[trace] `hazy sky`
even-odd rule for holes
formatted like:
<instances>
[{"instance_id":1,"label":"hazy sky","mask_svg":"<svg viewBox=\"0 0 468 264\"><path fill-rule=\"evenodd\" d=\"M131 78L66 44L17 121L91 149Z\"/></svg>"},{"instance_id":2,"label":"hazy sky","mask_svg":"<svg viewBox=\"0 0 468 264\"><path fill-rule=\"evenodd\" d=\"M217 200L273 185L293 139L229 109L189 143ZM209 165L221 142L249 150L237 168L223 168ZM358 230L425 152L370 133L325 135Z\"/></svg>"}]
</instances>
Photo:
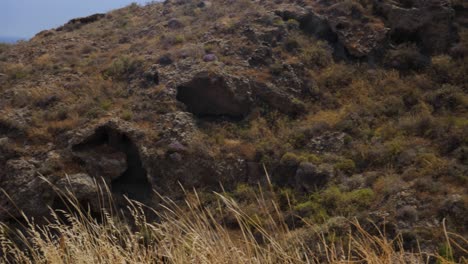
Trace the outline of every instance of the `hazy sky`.
<instances>
[{"instance_id":1,"label":"hazy sky","mask_svg":"<svg viewBox=\"0 0 468 264\"><path fill-rule=\"evenodd\" d=\"M104 12L121 7L123 7L133 2L144 4L150 0L0 0L0 36L6 36L28 38L33 36L40 31L47 29L54 28L63 24L73 18L90 15L95 13Z\"/></svg>"}]
</instances>

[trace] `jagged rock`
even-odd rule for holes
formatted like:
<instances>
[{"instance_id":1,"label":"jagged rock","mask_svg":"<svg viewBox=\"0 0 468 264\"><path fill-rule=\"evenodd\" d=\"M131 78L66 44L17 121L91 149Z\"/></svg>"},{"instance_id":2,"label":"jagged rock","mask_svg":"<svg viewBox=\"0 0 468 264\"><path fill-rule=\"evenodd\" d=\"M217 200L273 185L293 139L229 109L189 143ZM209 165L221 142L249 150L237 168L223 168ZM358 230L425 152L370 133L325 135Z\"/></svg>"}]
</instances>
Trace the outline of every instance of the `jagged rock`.
<instances>
[{"instance_id":1,"label":"jagged rock","mask_svg":"<svg viewBox=\"0 0 468 264\"><path fill-rule=\"evenodd\" d=\"M329 41L335 48L335 55L342 57L347 55L342 54L341 46L345 48L349 54L355 57L362 57L370 55L377 47L381 46L386 38L387 30L381 21L376 20L372 20L368 17L364 17L356 6L345 2L332 5L332 6L320 11L320 13L316 12L311 8L307 9L289 5L284 5L275 12L284 19L294 19L299 21L301 29L319 38Z\"/></svg>"},{"instance_id":2,"label":"jagged rock","mask_svg":"<svg viewBox=\"0 0 468 264\"><path fill-rule=\"evenodd\" d=\"M375 0L375 5L378 10L386 19L387 24L391 29L390 33L393 40L398 43L405 42L417 42L424 52L431 54L444 52L448 50L452 44L456 42L457 34L453 24L455 13L449 1L445 0L441 0L421 1L417 0L408 2L409 4L405 6L382 0Z\"/></svg>"},{"instance_id":3,"label":"jagged rock","mask_svg":"<svg viewBox=\"0 0 468 264\"><path fill-rule=\"evenodd\" d=\"M261 30L257 30L256 34L259 42L262 43L267 43L273 47L277 46L279 42L283 41L287 34L287 29L283 26L279 26L275 27L269 27L261 28Z\"/></svg>"},{"instance_id":4,"label":"jagged rock","mask_svg":"<svg viewBox=\"0 0 468 264\"><path fill-rule=\"evenodd\" d=\"M148 70L144 72L143 77L144 75L144 79L143 84L146 86L155 85L159 84L159 73L157 67L157 65L152 65Z\"/></svg>"},{"instance_id":5,"label":"jagged rock","mask_svg":"<svg viewBox=\"0 0 468 264\"><path fill-rule=\"evenodd\" d=\"M13 138L24 135L24 132L28 126L29 117L27 117L28 113L26 110L20 110L12 112L2 111L0 109L0 135L5 136L9 136L7 137Z\"/></svg>"},{"instance_id":6,"label":"jagged rock","mask_svg":"<svg viewBox=\"0 0 468 264\"><path fill-rule=\"evenodd\" d=\"M103 14L101 14L97 13L99 14L94 14L90 16L78 18L73 19L64 25L56 29L58 31L70 31L75 30L86 24L92 23L97 21L105 17L107 15Z\"/></svg>"},{"instance_id":7,"label":"jagged rock","mask_svg":"<svg viewBox=\"0 0 468 264\"><path fill-rule=\"evenodd\" d=\"M55 185L62 193L62 195L72 195L80 203L85 206L89 205L94 212L99 212L100 207L98 182L95 182L92 177L87 174L83 173L79 173L77 174L67 175L67 176L57 181ZM62 198L56 198L56 200Z\"/></svg>"},{"instance_id":8,"label":"jagged rock","mask_svg":"<svg viewBox=\"0 0 468 264\"><path fill-rule=\"evenodd\" d=\"M186 147L179 142L177 141L170 143L168 147L168 152L171 153L182 152L182 153L187 151L187 147Z\"/></svg>"},{"instance_id":9,"label":"jagged rock","mask_svg":"<svg viewBox=\"0 0 468 264\"><path fill-rule=\"evenodd\" d=\"M28 217L41 216L48 212L48 205L51 205L56 194L52 189L50 184L43 180L37 172L39 161L32 159L16 159L7 161L6 164L4 174L0 174L0 188L6 191L8 195L7 197L3 192L0 192L0 207L3 211L0 214L0 219L3 220L13 218L21 217L21 211L23 211Z\"/></svg>"},{"instance_id":10,"label":"jagged rock","mask_svg":"<svg viewBox=\"0 0 468 264\"><path fill-rule=\"evenodd\" d=\"M355 174L349 177L345 177L342 179L340 179L340 185L339 183L340 189L350 191L358 189L367 187L366 184L365 178L363 174Z\"/></svg>"},{"instance_id":11,"label":"jagged rock","mask_svg":"<svg viewBox=\"0 0 468 264\"><path fill-rule=\"evenodd\" d=\"M179 29L183 27L184 26L183 23L178 20L178 19L173 18L169 20L167 24L168 28L173 29Z\"/></svg>"},{"instance_id":12,"label":"jagged rock","mask_svg":"<svg viewBox=\"0 0 468 264\"><path fill-rule=\"evenodd\" d=\"M206 54L205 56L204 54L203 61L208 62L216 61L217 60L217 56L214 54Z\"/></svg>"},{"instance_id":13,"label":"jagged rock","mask_svg":"<svg viewBox=\"0 0 468 264\"><path fill-rule=\"evenodd\" d=\"M285 4L281 4L283 5L278 6L274 12L275 12L275 14L287 21L288 20L293 19L299 21L303 21L306 17L310 15L310 12L306 9L298 5Z\"/></svg>"},{"instance_id":14,"label":"jagged rock","mask_svg":"<svg viewBox=\"0 0 468 264\"><path fill-rule=\"evenodd\" d=\"M296 172L295 177L295 188L299 191L304 191L308 193L312 192L325 186L333 176L333 168L326 164L317 165L307 162L301 162Z\"/></svg>"},{"instance_id":15,"label":"jagged rock","mask_svg":"<svg viewBox=\"0 0 468 264\"><path fill-rule=\"evenodd\" d=\"M328 41L333 42L337 41L337 36L332 30L330 26L326 17L316 13L311 10L309 10L306 16L299 17L298 20L300 24L301 29L308 33L317 37Z\"/></svg>"},{"instance_id":16,"label":"jagged rock","mask_svg":"<svg viewBox=\"0 0 468 264\"><path fill-rule=\"evenodd\" d=\"M346 134L341 132L326 132L321 135L313 138L307 144L307 148L311 149L312 151L321 153L322 152L336 152L340 151L343 147L345 143Z\"/></svg>"},{"instance_id":17,"label":"jagged rock","mask_svg":"<svg viewBox=\"0 0 468 264\"><path fill-rule=\"evenodd\" d=\"M212 6L212 3L209 1L200 1L197 5L198 8L208 8Z\"/></svg>"},{"instance_id":18,"label":"jagged rock","mask_svg":"<svg viewBox=\"0 0 468 264\"><path fill-rule=\"evenodd\" d=\"M63 168L63 163L62 156L57 152L53 150L47 153L47 157L41 164L41 165L38 170L39 173L44 176L48 176L56 174L61 172ZM53 146L50 147L53 148Z\"/></svg>"},{"instance_id":19,"label":"jagged rock","mask_svg":"<svg viewBox=\"0 0 468 264\"><path fill-rule=\"evenodd\" d=\"M208 147L199 142L194 142L188 146L186 151L172 152L169 151L163 154L158 158L156 163L150 165L153 176L152 181L156 190L168 193L176 193L180 188L180 183L183 187L202 189L208 189L212 190L217 189L222 185L226 188L232 188L239 182L247 181L247 168L244 160L231 158L215 159Z\"/></svg>"},{"instance_id":20,"label":"jagged rock","mask_svg":"<svg viewBox=\"0 0 468 264\"><path fill-rule=\"evenodd\" d=\"M454 226L463 227L465 228L468 227L468 205L466 201L462 196L457 194L458 195L452 195L445 200L440 208L438 213L440 218L446 218L454 224Z\"/></svg>"},{"instance_id":21,"label":"jagged rock","mask_svg":"<svg viewBox=\"0 0 468 264\"><path fill-rule=\"evenodd\" d=\"M160 132L161 141L168 142L168 144L172 144L174 142L178 142L182 145L190 145L193 141L199 131L194 120L194 116L192 114L185 112L173 112L163 115L157 124L161 127L161 134Z\"/></svg>"},{"instance_id":22,"label":"jagged rock","mask_svg":"<svg viewBox=\"0 0 468 264\"><path fill-rule=\"evenodd\" d=\"M253 54L249 60L249 64L252 66L268 65L272 63L273 62L272 55L272 51L270 47L265 46L261 46L255 50Z\"/></svg>"},{"instance_id":23,"label":"jagged rock","mask_svg":"<svg viewBox=\"0 0 468 264\"><path fill-rule=\"evenodd\" d=\"M275 109L279 110L281 112L292 115L302 114L305 110L305 105L298 99L281 90L272 84L270 83L264 83L256 82L252 85L253 93L254 97L270 106Z\"/></svg>"},{"instance_id":24,"label":"jagged rock","mask_svg":"<svg viewBox=\"0 0 468 264\"><path fill-rule=\"evenodd\" d=\"M94 14L90 16L78 18L73 19L68 22L71 24L78 24L78 23L82 24L86 24L98 21L100 19L105 17L105 14L101 14L97 13L99 14Z\"/></svg>"},{"instance_id":25,"label":"jagged rock","mask_svg":"<svg viewBox=\"0 0 468 264\"><path fill-rule=\"evenodd\" d=\"M298 97L302 97L305 92L306 92L306 88L304 82L304 78L309 82L313 82L308 75L307 77L303 71L304 65L300 63L295 64L291 64L283 63L282 65L282 69L278 77L275 82L276 87L282 87L283 91L292 96Z\"/></svg>"},{"instance_id":26,"label":"jagged rock","mask_svg":"<svg viewBox=\"0 0 468 264\"><path fill-rule=\"evenodd\" d=\"M160 65L165 66L169 65L173 63L173 61L170 54L165 54L160 57L159 56L158 62Z\"/></svg>"},{"instance_id":27,"label":"jagged rock","mask_svg":"<svg viewBox=\"0 0 468 264\"><path fill-rule=\"evenodd\" d=\"M358 3L342 2L341 3L337 3L327 8L323 11L323 15L326 19L331 30L336 36L338 41L347 51L351 55L357 58L372 55L376 48L381 46L386 38L388 30L380 20L364 15Z\"/></svg>"},{"instance_id":28,"label":"jagged rock","mask_svg":"<svg viewBox=\"0 0 468 264\"><path fill-rule=\"evenodd\" d=\"M236 77L223 74L217 72L203 71L194 75L190 81L181 84L177 86L177 99L186 105L188 111L200 117L207 116L226 116L234 118L241 118L246 116L250 111L252 103L248 89L249 85L246 80Z\"/></svg>"}]
</instances>

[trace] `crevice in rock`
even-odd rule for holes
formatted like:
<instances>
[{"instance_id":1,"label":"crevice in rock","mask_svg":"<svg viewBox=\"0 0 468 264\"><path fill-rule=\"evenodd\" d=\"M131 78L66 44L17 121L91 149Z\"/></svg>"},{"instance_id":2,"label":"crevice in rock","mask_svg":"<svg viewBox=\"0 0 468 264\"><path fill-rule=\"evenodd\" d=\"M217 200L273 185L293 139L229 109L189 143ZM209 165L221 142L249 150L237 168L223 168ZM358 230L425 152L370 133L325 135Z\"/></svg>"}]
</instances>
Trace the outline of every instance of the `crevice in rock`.
<instances>
[{"instance_id":1,"label":"crevice in rock","mask_svg":"<svg viewBox=\"0 0 468 264\"><path fill-rule=\"evenodd\" d=\"M144 201L151 197L151 186L147 178L147 174L146 170L143 166L138 148L132 140L125 134L115 129L106 126L96 129L95 133L84 142L73 147L73 152L86 152L92 155L114 155L114 156L124 153L127 167L121 175L111 179L111 189L114 194L122 194L126 195L131 199L140 201ZM92 171L88 172L93 175ZM101 157L96 157L97 159Z\"/></svg>"},{"instance_id":2,"label":"crevice in rock","mask_svg":"<svg viewBox=\"0 0 468 264\"><path fill-rule=\"evenodd\" d=\"M396 29L391 32L390 37L391 41L395 44L410 43L414 43L418 45L419 46L421 46L422 41L420 37L418 32L412 32L406 31L402 29Z\"/></svg>"}]
</instances>

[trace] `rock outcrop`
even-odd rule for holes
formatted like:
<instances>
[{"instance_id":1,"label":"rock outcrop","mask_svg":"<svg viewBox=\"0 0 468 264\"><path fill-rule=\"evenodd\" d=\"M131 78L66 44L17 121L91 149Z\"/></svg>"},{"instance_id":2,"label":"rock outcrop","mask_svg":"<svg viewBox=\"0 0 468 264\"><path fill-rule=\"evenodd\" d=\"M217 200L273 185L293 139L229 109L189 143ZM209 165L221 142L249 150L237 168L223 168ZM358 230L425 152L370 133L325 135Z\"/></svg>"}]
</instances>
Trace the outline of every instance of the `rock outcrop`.
<instances>
[{"instance_id":1,"label":"rock outcrop","mask_svg":"<svg viewBox=\"0 0 468 264\"><path fill-rule=\"evenodd\" d=\"M83 138L77 143L72 144L71 150L74 156L83 166L87 173L100 181L101 179L111 187L112 192L126 195L133 199L139 200L143 201L151 196L151 185L145 168L142 160L140 148L136 143L135 136L139 133L121 121L116 120L113 120L98 126L94 130L87 129L82 136L77 138Z\"/></svg>"},{"instance_id":2,"label":"rock outcrop","mask_svg":"<svg viewBox=\"0 0 468 264\"><path fill-rule=\"evenodd\" d=\"M9 160L6 164L4 173L0 174L0 189L5 190L0 193L0 220L4 220L12 218L22 218L22 211L28 216L41 216L48 213L48 205L52 205L55 195L49 183L45 179L40 177L38 170L40 165L38 161L34 159L29 159L21 158Z\"/></svg>"},{"instance_id":3,"label":"rock outcrop","mask_svg":"<svg viewBox=\"0 0 468 264\"><path fill-rule=\"evenodd\" d=\"M188 111L199 117L216 116L225 116L233 118L241 118L246 116L250 111L252 105L252 101L250 97L249 85L247 80L240 78L214 72L203 71L196 73L190 81L181 84L177 86L177 99L186 105Z\"/></svg>"},{"instance_id":4,"label":"rock outcrop","mask_svg":"<svg viewBox=\"0 0 468 264\"><path fill-rule=\"evenodd\" d=\"M64 25L56 29L58 31L70 31L75 30L79 28L84 25L95 22L105 17L105 14L97 13L99 14L94 14L90 16L78 18L73 19Z\"/></svg>"},{"instance_id":5,"label":"rock outcrop","mask_svg":"<svg viewBox=\"0 0 468 264\"><path fill-rule=\"evenodd\" d=\"M335 49L335 56L343 57L348 55L341 53L343 48L351 57L360 58L377 55L384 48L390 44L415 43L427 54L436 54L448 51L458 37L455 25L455 11L449 1L444 0L422 1L416 0L400 1L374 0L370 9L377 11L376 15L370 12L358 3L350 1L344 2L317 3L313 5L302 7L291 4L282 4L275 12L285 20L293 19L299 21L301 29L319 38L329 41Z\"/></svg>"},{"instance_id":6,"label":"rock outcrop","mask_svg":"<svg viewBox=\"0 0 468 264\"><path fill-rule=\"evenodd\" d=\"M429 54L436 54L446 52L456 41L458 37L454 25L455 12L448 0L438 0L424 1L418 0L406 1L402 1L398 4L380 0L375 2L376 7L386 20L387 26L391 29L390 33L390 37L395 43L410 42L415 42L421 47L423 51Z\"/></svg>"}]
</instances>

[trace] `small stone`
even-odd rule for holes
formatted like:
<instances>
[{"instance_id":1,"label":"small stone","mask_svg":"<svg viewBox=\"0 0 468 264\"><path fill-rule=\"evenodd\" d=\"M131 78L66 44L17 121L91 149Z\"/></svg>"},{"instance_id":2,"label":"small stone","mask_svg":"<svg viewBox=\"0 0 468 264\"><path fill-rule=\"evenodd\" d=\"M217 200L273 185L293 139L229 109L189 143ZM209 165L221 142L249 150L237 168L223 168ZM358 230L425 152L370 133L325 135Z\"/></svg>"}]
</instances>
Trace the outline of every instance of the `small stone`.
<instances>
[{"instance_id":1,"label":"small stone","mask_svg":"<svg viewBox=\"0 0 468 264\"><path fill-rule=\"evenodd\" d=\"M299 166L296 172L295 179L296 185L296 189L300 191L312 192L318 188L321 188L325 186L333 176L333 170L329 165L323 164L318 166L314 164L307 162L302 162Z\"/></svg>"},{"instance_id":2,"label":"small stone","mask_svg":"<svg viewBox=\"0 0 468 264\"><path fill-rule=\"evenodd\" d=\"M161 65L165 66L169 65L173 63L173 61L170 54L165 54L160 57L159 56L158 63Z\"/></svg>"},{"instance_id":3,"label":"small stone","mask_svg":"<svg viewBox=\"0 0 468 264\"><path fill-rule=\"evenodd\" d=\"M217 56L214 54L207 54L203 57L203 61L208 62L216 61L217 60Z\"/></svg>"},{"instance_id":4,"label":"small stone","mask_svg":"<svg viewBox=\"0 0 468 264\"><path fill-rule=\"evenodd\" d=\"M170 143L168 147L168 151L171 153L184 152L188 149L187 148L179 142L177 141Z\"/></svg>"},{"instance_id":5,"label":"small stone","mask_svg":"<svg viewBox=\"0 0 468 264\"><path fill-rule=\"evenodd\" d=\"M182 156L178 153L173 153L169 155L169 158L173 161L178 162L182 161Z\"/></svg>"},{"instance_id":6,"label":"small stone","mask_svg":"<svg viewBox=\"0 0 468 264\"><path fill-rule=\"evenodd\" d=\"M178 20L174 18L173 18L169 20L167 26L171 29L179 29L183 27L184 25Z\"/></svg>"}]
</instances>

